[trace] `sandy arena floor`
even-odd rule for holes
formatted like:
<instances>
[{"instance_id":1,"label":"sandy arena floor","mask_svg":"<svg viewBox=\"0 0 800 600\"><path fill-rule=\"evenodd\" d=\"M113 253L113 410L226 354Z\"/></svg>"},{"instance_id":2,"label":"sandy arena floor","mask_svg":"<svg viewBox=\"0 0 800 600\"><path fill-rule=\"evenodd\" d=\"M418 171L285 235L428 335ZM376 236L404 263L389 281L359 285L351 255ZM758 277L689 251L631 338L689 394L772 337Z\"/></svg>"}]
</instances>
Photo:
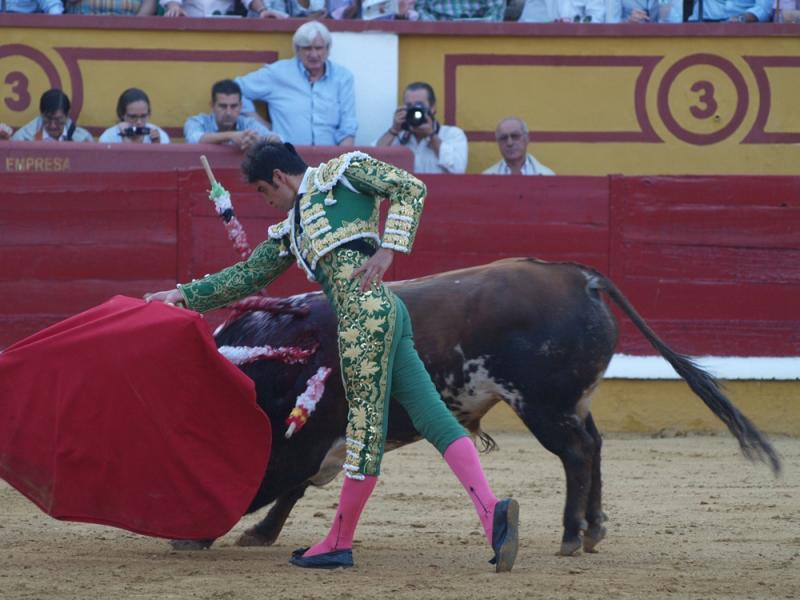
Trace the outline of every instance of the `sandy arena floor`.
<instances>
[{"instance_id":1,"label":"sandy arena floor","mask_svg":"<svg viewBox=\"0 0 800 600\"><path fill-rule=\"evenodd\" d=\"M784 460L784 478L774 480L766 466L748 464L730 436L651 437L607 436L604 448L604 491L609 533L596 554L566 558L555 555L560 543L564 481L560 463L526 434L497 434L500 450L484 458L492 483L500 493L512 493L521 504L521 548L513 573L496 575L486 561L492 554L484 543L468 499L437 454L422 443L390 453L385 460L384 475L364 515L355 546L356 569L316 573L291 567L286 562L291 550L314 541L326 531L338 494L338 483L311 491L297 507L275 547L238 548L234 540L256 517L248 517L209 551L175 552L163 541L109 528L65 523L51 519L0 481L0 599L284 599L319 598L464 599L555 598L569 600L633 598L654 599L800 598L800 439L780 438L773 440Z\"/></svg>"}]
</instances>

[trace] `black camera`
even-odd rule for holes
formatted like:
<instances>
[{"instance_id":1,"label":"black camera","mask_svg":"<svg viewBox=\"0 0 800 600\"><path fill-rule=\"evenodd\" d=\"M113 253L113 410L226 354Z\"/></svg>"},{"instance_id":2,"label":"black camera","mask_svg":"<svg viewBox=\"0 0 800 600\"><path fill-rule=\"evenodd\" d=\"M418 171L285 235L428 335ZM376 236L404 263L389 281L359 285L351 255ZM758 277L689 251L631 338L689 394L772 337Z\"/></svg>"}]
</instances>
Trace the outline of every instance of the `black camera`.
<instances>
[{"instance_id":1,"label":"black camera","mask_svg":"<svg viewBox=\"0 0 800 600\"><path fill-rule=\"evenodd\" d=\"M425 124L430 113L427 107L422 103L415 103L415 104L407 108L403 128L406 129L415 128Z\"/></svg>"},{"instance_id":2,"label":"black camera","mask_svg":"<svg viewBox=\"0 0 800 600\"><path fill-rule=\"evenodd\" d=\"M123 137L136 137L140 136L149 135L151 131L151 128L138 126L136 127L128 127L121 130L120 135Z\"/></svg>"}]
</instances>

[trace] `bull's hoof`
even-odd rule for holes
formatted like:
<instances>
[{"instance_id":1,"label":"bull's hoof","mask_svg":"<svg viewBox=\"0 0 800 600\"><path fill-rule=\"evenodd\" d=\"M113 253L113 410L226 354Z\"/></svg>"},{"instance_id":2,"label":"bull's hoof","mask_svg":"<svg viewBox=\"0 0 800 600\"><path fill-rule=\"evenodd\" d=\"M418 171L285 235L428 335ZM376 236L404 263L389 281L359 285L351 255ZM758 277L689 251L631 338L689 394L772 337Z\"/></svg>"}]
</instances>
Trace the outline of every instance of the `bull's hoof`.
<instances>
[{"instance_id":1,"label":"bull's hoof","mask_svg":"<svg viewBox=\"0 0 800 600\"><path fill-rule=\"evenodd\" d=\"M581 549L582 545L582 540L579 535L577 538L569 540L562 541L559 554L562 556L573 556L579 553Z\"/></svg>"},{"instance_id":2,"label":"bull's hoof","mask_svg":"<svg viewBox=\"0 0 800 600\"><path fill-rule=\"evenodd\" d=\"M214 539L206 540L170 540L169 544L174 551L192 551L205 550L211 547L214 542Z\"/></svg>"},{"instance_id":3,"label":"bull's hoof","mask_svg":"<svg viewBox=\"0 0 800 600\"><path fill-rule=\"evenodd\" d=\"M589 553L597 553L596 546L605 538L607 531L603 525L593 525L585 533L583 544L583 551Z\"/></svg>"},{"instance_id":4,"label":"bull's hoof","mask_svg":"<svg viewBox=\"0 0 800 600\"><path fill-rule=\"evenodd\" d=\"M276 539L274 536L266 536L258 532L255 527L251 527L242 533L236 542L236 546L247 547L269 546L273 545Z\"/></svg>"}]
</instances>

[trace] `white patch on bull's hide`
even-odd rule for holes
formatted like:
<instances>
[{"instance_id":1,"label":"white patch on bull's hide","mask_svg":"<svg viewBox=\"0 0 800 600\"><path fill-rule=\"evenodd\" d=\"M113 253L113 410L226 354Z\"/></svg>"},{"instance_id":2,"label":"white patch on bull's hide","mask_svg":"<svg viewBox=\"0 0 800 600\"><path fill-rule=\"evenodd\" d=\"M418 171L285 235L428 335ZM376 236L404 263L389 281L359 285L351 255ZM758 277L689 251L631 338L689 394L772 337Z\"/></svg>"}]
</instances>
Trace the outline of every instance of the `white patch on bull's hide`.
<instances>
[{"instance_id":1,"label":"white patch on bull's hide","mask_svg":"<svg viewBox=\"0 0 800 600\"><path fill-rule=\"evenodd\" d=\"M339 473L342 469L345 460L346 450L345 437L341 437L334 441L334 442L321 463L319 471L314 476L310 478L310 483L316 486L320 486L325 485L333 480Z\"/></svg>"},{"instance_id":2,"label":"white patch on bull's hide","mask_svg":"<svg viewBox=\"0 0 800 600\"><path fill-rule=\"evenodd\" d=\"M455 375L451 374L445 376L446 389L442 390L442 395L450 405L455 405L456 410L467 414L470 420L482 417L497 401L506 401L519 415L523 398L521 393L512 386L500 382L494 378L486 367L487 357L481 356L463 362L462 368L464 383L460 389L454 389ZM463 356L463 352L460 346L456 346L454 350ZM458 417L463 418L463 414Z\"/></svg>"},{"instance_id":3,"label":"white patch on bull's hide","mask_svg":"<svg viewBox=\"0 0 800 600\"><path fill-rule=\"evenodd\" d=\"M594 393L603 378L603 373L601 373L595 381L595 382L585 389L578 403L577 403L575 411L578 417L583 421L591 410L591 401Z\"/></svg>"}]
</instances>

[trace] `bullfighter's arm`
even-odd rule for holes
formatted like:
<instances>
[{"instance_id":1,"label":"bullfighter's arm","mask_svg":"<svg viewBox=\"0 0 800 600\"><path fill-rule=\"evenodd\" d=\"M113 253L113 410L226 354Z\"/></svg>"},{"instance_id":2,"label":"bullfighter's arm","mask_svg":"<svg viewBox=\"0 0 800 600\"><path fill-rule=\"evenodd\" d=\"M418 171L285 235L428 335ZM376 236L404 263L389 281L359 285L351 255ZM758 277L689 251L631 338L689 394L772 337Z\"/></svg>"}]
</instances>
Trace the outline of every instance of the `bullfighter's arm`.
<instances>
[{"instance_id":1,"label":"bullfighter's arm","mask_svg":"<svg viewBox=\"0 0 800 600\"><path fill-rule=\"evenodd\" d=\"M388 198L390 202L382 243L382 247L406 253L410 253L419 223L426 193L426 187L424 183L404 170L369 157L359 157L351 160L343 175L361 193L381 198Z\"/></svg>"},{"instance_id":2,"label":"bullfighter's arm","mask_svg":"<svg viewBox=\"0 0 800 600\"><path fill-rule=\"evenodd\" d=\"M181 285L179 289L188 308L200 312L204 312L218 308L245 297L260 290L286 270L294 261L293 255L288 252L285 240L270 238L256 247L248 259L196 281Z\"/></svg>"}]
</instances>

